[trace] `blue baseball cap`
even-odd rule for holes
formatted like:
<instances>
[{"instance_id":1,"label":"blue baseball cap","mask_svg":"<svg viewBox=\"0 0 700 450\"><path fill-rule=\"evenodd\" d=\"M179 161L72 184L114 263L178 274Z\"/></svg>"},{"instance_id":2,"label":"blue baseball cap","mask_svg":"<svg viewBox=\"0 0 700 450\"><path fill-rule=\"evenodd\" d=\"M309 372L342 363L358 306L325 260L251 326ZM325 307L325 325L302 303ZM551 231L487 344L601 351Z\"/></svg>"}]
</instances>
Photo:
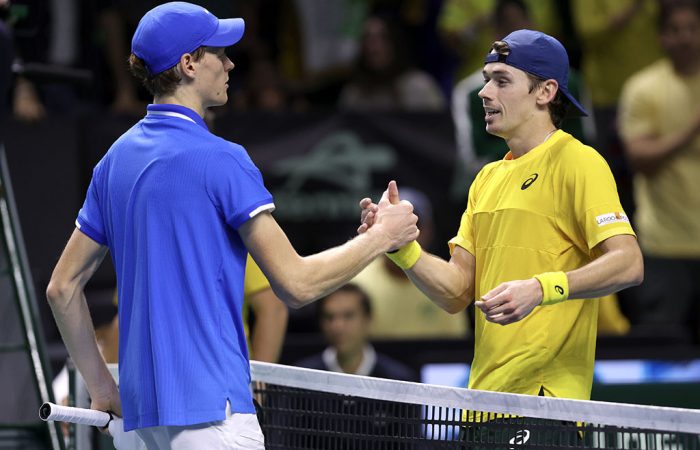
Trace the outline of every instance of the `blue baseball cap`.
<instances>
[{"instance_id":1,"label":"blue baseball cap","mask_svg":"<svg viewBox=\"0 0 700 450\"><path fill-rule=\"evenodd\" d=\"M509 48L509 55L501 55L493 51L486 56L485 63L501 62L517 68L540 78L557 80L559 89L578 111L582 116L588 116L587 112L583 107L570 93L568 89L569 61L567 53L563 45L556 39L542 32L524 29L512 32L501 40L507 43Z\"/></svg>"},{"instance_id":2,"label":"blue baseball cap","mask_svg":"<svg viewBox=\"0 0 700 450\"><path fill-rule=\"evenodd\" d=\"M242 38L244 31L244 20L240 18L219 19L203 7L185 2L170 2L153 8L143 16L139 23L132 39L132 53L143 60L151 75L156 75L176 65L183 54L192 52L201 46L226 47L233 45Z\"/></svg>"}]
</instances>

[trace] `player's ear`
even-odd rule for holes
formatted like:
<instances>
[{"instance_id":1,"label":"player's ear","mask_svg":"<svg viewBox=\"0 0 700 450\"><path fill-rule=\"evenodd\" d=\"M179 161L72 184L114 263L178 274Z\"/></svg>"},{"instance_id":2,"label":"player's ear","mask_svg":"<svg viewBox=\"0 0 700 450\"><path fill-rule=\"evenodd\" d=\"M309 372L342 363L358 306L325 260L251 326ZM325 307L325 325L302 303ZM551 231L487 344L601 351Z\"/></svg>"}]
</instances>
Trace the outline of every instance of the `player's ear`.
<instances>
[{"instance_id":1,"label":"player's ear","mask_svg":"<svg viewBox=\"0 0 700 450\"><path fill-rule=\"evenodd\" d=\"M537 104L543 106L551 102L555 97L558 90L558 82L553 79L548 79L541 83L536 94L537 96Z\"/></svg>"},{"instance_id":2,"label":"player's ear","mask_svg":"<svg viewBox=\"0 0 700 450\"><path fill-rule=\"evenodd\" d=\"M195 77L196 73L196 67L194 57L189 53L184 53L181 57L176 67L182 77L190 78L191 79Z\"/></svg>"}]
</instances>

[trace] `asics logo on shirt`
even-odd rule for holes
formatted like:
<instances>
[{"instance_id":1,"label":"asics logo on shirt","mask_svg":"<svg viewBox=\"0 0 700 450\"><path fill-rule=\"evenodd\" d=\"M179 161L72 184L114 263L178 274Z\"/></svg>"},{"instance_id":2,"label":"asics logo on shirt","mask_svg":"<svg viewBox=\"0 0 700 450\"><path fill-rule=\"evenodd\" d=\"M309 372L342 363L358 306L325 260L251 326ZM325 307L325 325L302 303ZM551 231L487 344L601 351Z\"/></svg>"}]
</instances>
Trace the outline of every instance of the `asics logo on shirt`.
<instances>
[{"instance_id":1,"label":"asics logo on shirt","mask_svg":"<svg viewBox=\"0 0 700 450\"><path fill-rule=\"evenodd\" d=\"M533 173L530 177L525 180L521 186L521 190L524 190L528 188L536 181L538 177L538 173Z\"/></svg>"}]
</instances>

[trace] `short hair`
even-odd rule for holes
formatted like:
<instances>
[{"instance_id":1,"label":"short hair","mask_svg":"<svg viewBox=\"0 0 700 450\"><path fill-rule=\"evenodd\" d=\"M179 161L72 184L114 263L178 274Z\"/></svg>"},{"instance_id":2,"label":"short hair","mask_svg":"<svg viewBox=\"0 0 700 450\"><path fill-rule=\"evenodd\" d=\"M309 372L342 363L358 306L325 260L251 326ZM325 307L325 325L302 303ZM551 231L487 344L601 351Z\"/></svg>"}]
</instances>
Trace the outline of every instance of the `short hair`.
<instances>
[{"instance_id":1,"label":"short hair","mask_svg":"<svg viewBox=\"0 0 700 450\"><path fill-rule=\"evenodd\" d=\"M553 99L548 104L548 108L551 119L556 128L560 128L570 109L571 103L564 95L560 89L558 89ZM526 73L530 82L529 93L540 87L546 80L544 78L538 77L529 73Z\"/></svg>"},{"instance_id":2,"label":"short hair","mask_svg":"<svg viewBox=\"0 0 700 450\"><path fill-rule=\"evenodd\" d=\"M559 88L554 98L547 105L551 120L555 127L560 128L570 109L571 103ZM508 56L510 51L507 41L495 41L492 45L492 50L499 55ZM538 88L544 83L545 79L532 74L528 72L525 72L529 80L529 92L531 93Z\"/></svg>"},{"instance_id":3,"label":"short hair","mask_svg":"<svg viewBox=\"0 0 700 450\"><path fill-rule=\"evenodd\" d=\"M144 61L132 52L128 60L130 71L154 97L158 97L173 94L182 80L182 78L177 65L155 75L151 75ZM199 61L203 56L206 51L210 51L209 47L202 46L190 53L194 61Z\"/></svg>"},{"instance_id":4,"label":"short hair","mask_svg":"<svg viewBox=\"0 0 700 450\"><path fill-rule=\"evenodd\" d=\"M320 320L322 318L323 308L324 305L328 299L338 293L345 292L343 293L356 294L360 300L361 309L367 317L372 317L372 312L371 303L368 294L357 284L351 282L342 286L335 291L318 300L317 305L317 311Z\"/></svg>"},{"instance_id":5,"label":"short hair","mask_svg":"<svg viewBox=\"0 0 700 450\"><path fill-rule=\"evenodd\" d=\"M659 12L657 16L658 20L657 24L659 29L662 30L666 27L671 16L676 11L680 9L693 9L697 15L700 16L700 1L696 0L665 0L660 3Z\"/></svg>"}]
</instances>

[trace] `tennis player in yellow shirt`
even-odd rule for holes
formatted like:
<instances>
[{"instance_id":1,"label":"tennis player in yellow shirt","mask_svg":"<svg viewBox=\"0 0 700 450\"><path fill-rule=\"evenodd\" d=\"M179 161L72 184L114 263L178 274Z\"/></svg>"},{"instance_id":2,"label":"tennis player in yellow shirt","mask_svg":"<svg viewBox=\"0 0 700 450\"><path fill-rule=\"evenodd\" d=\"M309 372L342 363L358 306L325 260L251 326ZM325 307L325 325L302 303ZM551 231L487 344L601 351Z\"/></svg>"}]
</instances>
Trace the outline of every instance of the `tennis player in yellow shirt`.
<instances>
[{"instance_id":1,"label":"tennis player in yellow shirt","mask_svg":"<svg viewBox=\"0 0 700 450\"><path fill-rule=\"evenodd\" d=\"M468 204L456 236L449 241L451 256L449 262L423 251L415 241L388 256L404 269L411 280L434 302L452 314L459 312L476 299L475 350L468 387L485 390L589 400L592 384L599 297L642 283L643 263L636 237L622 208L611 171L601 155L558 128L568 109L585 116L586 111L567 90L569 60L565 49L556 39L537 31L519 30L494 43L483 70L485 84L479 95L483 101L487 131L504 139L510 150L502 160L485 165L470 188ZM361 233L371 226L376 205L364 198ZM398 187L392 181L384 195L393 203L399 200Z\"/></svg>"}]
</instances>

